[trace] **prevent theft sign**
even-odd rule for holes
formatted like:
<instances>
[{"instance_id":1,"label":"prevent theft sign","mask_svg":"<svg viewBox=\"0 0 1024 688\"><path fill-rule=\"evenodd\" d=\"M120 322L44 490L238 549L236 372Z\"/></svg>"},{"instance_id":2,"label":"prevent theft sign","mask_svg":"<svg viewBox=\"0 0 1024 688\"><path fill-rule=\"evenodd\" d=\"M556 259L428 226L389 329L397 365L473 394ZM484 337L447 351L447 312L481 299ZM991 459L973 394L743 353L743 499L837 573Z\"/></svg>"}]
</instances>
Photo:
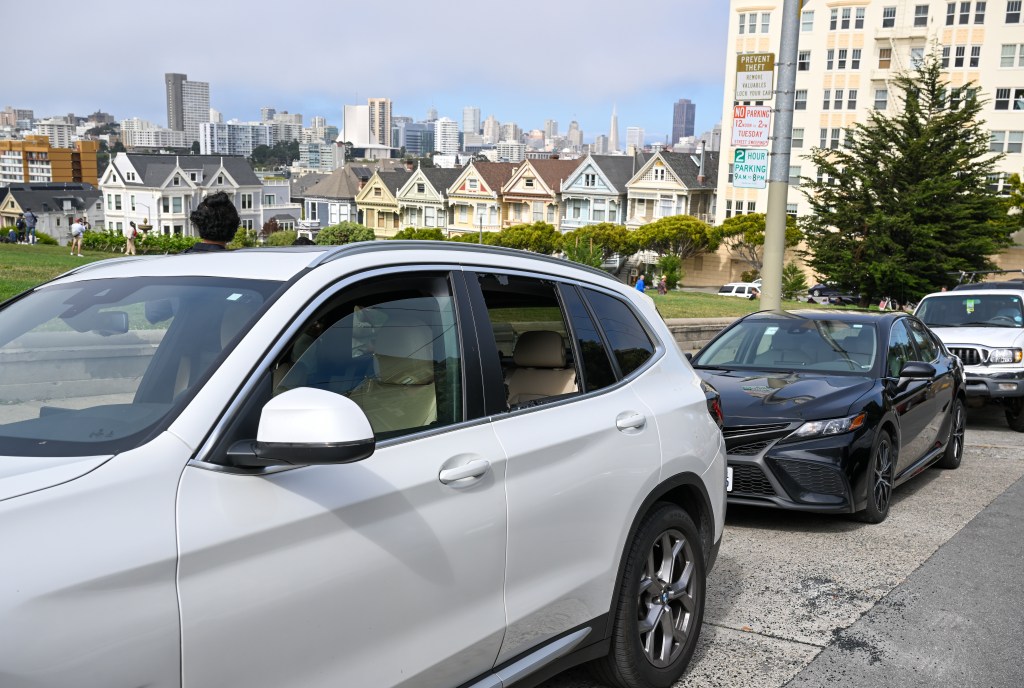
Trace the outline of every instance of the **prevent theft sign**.
<instances>
[{"instance_id":1,"label":"prevent theft sign","mask_svg":"<svg viewBox=\"0 0 1024 688\"><path fill-rule=\"evenodd\" d=\"M737 55L736 70L736 83L734 101L746 101L767 100L772 98L774 93L774 53L749 53Z\"/></svg>"},{"instance_id":2,"label":"prevent theft sign","mask_svg":"<svg viewBox=\"0 0 1024 688\"><path fill-rule=\"evenodd\" d=\"M768 151L764 149L741 149L734 150L733 179L733 186L737 188L749 188L762 189L766 188L766 182L768 174Z\"/></svg>"}]
</instances>

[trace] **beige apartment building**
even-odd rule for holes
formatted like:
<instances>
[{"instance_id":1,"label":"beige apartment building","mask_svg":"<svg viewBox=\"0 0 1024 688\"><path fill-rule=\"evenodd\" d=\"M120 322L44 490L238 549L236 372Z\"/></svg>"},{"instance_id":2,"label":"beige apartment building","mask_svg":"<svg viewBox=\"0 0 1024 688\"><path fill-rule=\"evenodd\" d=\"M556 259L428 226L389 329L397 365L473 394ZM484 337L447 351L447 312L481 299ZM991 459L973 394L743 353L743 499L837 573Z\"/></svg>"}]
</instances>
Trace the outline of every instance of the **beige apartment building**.
<instances>
[{"instance_id":1,"label":"beige apartment building","mask_svg":"<svg viewBox=\"0 0 1024 688\"><path fill-rule=\"evenodd\" d=\"M952 87L972 82L987 101L982 114L991 132L991 151L1006 153L991 184L1001 191L1009 174L1024 172L1024 17L1021 0L976 0L949 2L942 0L804 0L800 22L790 175L787 213L801 215L810 210L797 185L801 176L815 178L816 173L807 157L812 147L841 147L845 128L858 121L865 122L871 110L890 111L898 105L892 79L900 70L907 70L935 44L941 52L943 65ZM719 223L736 214L767 211L768 190L735 188L731 182L735 148L732 144L734 105L762 105L734 101L737 54L773 52L779 58L783 0L731 0L723 112L723 151L718 184L716 219ZM728 282L749 267L732 261L724 252L716 262L718 274L711 281ZM1011 250L999 259L1006 267L1024 267L1024 261L1018 257L1024 250ZM762 103L772 107L773 99Z\"/></svg>"}]
</instances>

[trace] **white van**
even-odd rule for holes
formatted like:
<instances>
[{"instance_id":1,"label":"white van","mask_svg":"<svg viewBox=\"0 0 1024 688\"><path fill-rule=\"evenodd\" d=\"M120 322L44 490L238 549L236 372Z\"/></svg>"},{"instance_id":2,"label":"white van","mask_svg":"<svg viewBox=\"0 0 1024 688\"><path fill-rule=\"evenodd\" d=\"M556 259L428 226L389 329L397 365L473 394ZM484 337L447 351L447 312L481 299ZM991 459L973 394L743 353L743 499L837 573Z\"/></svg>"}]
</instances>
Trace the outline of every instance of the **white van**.
<instances>
[{"instance_id":1,"label":"white van","mask_svg":"<svg viewBox=\"0 0 1024 688\"><path fill-rule=\"evenodd\" d=\"M724 285L717 291L718 295L741 297L741 298L754 299L760 297L760 284L751 282L737 282Z\"/></svg>"}]
</instances>

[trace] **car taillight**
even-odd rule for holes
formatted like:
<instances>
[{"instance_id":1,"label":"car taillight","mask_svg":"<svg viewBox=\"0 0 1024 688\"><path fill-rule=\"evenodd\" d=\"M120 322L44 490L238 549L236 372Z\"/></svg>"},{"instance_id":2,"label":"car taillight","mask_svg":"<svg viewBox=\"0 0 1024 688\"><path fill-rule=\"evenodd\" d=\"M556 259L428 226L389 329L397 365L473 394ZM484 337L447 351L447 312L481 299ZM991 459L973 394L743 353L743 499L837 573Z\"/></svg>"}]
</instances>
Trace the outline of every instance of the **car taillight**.
<instances>
[{"instance_id":1,"label":"car taillight","mask_svg":"<svg viewBox=\"0 0 1024 688\"><path fill-rule=\"evenodd\" d=\"M701 381L701 387L704 392L708 411L711 416L719 427L722 428L724 424L724 416L721 405L720 395L715 388L706 382Z\"/></svg>"}]
</instances>

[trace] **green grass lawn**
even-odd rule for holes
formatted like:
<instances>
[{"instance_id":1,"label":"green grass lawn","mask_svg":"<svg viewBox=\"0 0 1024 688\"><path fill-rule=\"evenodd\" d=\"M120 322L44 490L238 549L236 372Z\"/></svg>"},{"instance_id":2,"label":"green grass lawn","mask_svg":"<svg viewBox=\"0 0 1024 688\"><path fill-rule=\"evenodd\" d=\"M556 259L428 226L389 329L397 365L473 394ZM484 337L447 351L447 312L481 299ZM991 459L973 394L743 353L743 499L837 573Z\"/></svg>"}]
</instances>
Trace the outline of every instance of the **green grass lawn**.
<instances>
[{"instance_id":1,"label":"green grass lawn","mask_svg":"<svg viewBox=\"0 0 1024 688\"><path fill-rule=\"evenodd\" d=\"M69 249L61 246L0 244L0 302L57 276L83 263L112 258L121 255L85 250L82 258L69 255ZM653 290L648 290L664 318L689 318L736 317L760 310L760 302L700 292L674 291L660 296ZM811 303L784 302L783 307L788 309L814 307Z\"/></svg>"}]
</instances>

